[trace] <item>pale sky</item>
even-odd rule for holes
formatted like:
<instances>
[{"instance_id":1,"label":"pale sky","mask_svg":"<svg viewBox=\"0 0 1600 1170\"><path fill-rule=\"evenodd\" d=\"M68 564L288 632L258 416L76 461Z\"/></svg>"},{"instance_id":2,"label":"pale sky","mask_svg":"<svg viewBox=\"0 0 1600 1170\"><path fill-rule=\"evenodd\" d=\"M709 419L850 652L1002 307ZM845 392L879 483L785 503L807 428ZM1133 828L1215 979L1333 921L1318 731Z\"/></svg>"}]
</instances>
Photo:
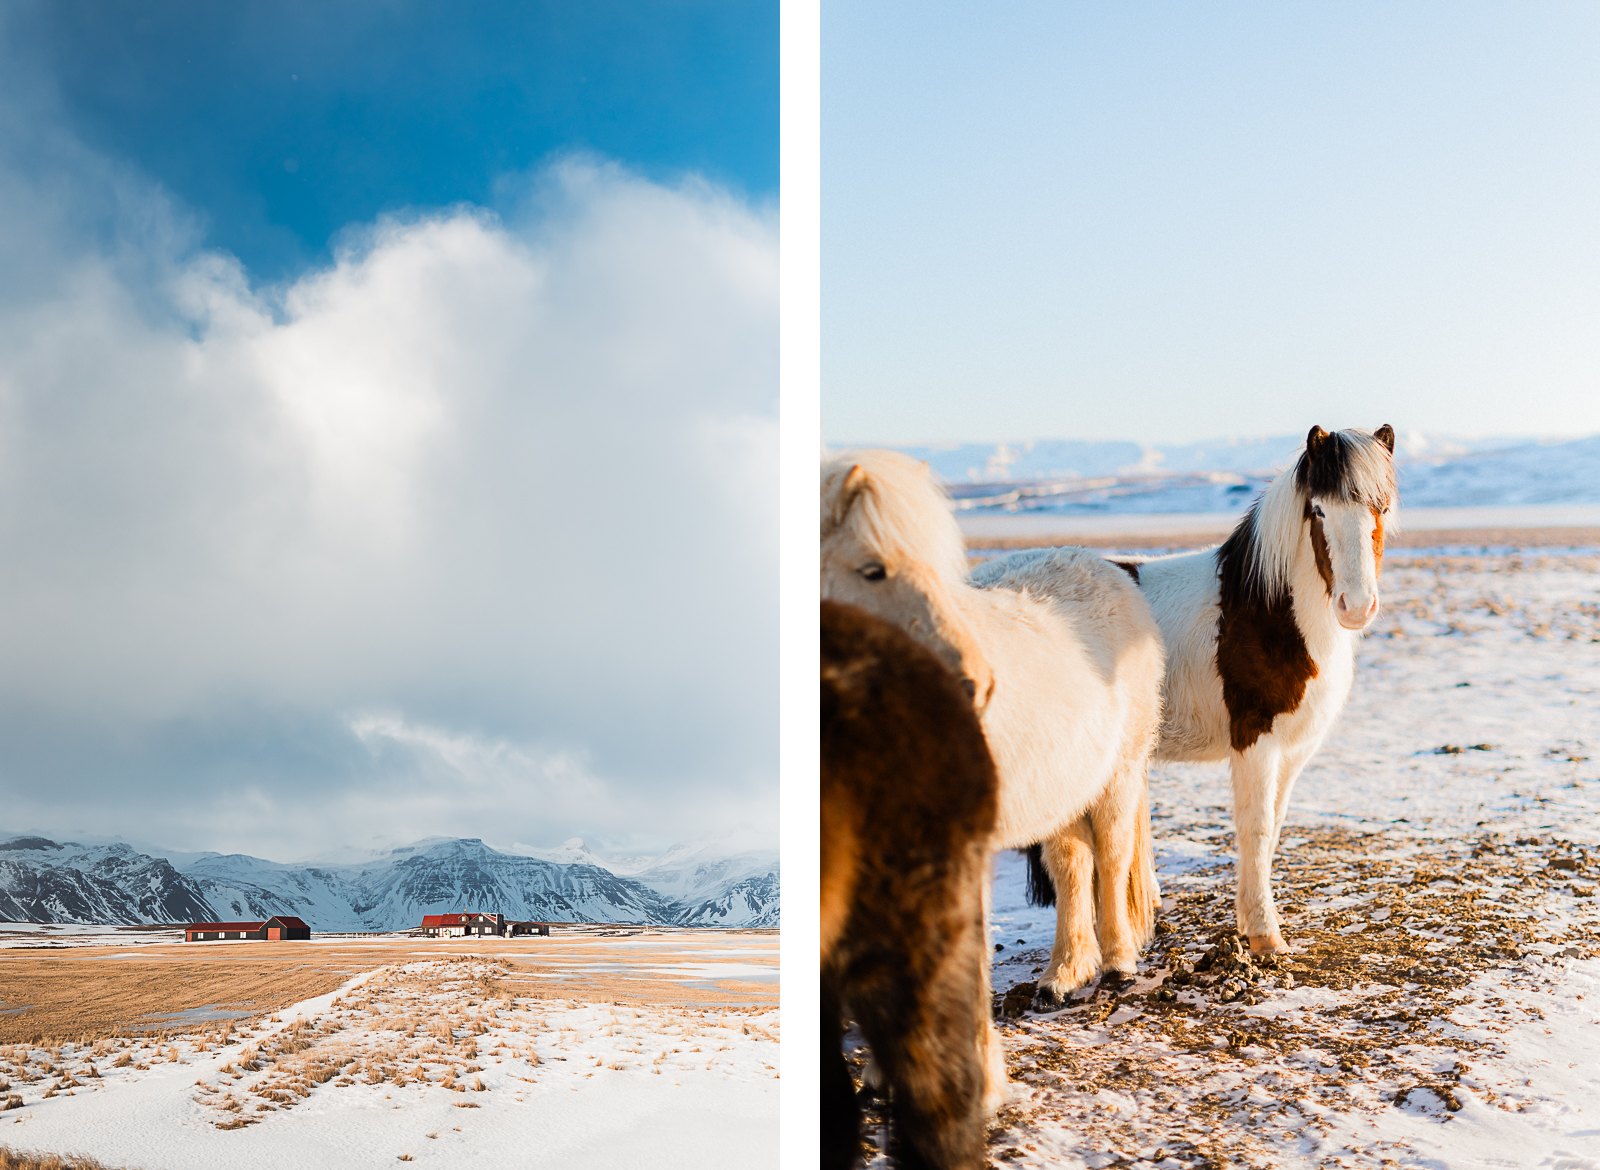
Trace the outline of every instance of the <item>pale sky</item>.
<instances>
[{"instance_id":1,"label":"pale sky","mask_svg":"<svg viewBox=\"0 0 1600 1170\"><path fill-rule=\"evenodd\" d=\"M1600 432L1600 6L1588 3L1094 4L830 3L823 13L823 437L832 442L901 442L1079 437L1169 442L1378 423L1465 436Z\"/></svg>"}]
</instances>

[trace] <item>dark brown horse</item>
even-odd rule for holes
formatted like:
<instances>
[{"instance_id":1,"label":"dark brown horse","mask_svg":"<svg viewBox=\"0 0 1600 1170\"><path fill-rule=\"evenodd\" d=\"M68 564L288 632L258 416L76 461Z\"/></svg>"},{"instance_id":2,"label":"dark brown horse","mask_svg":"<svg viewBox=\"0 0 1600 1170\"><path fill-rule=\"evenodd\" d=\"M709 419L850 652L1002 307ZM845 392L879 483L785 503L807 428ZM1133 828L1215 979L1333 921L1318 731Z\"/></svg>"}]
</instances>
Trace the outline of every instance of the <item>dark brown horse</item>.
<instances>
[{"instance_id":1,"label":"dark brown horse","mask_svg":"<svg viewBox=\"0 0 1600 1170\"><path fill-rule=\"evenodd\" d=\"M853 1167L859 1147L860 1118L853 1083L841 1049L844 1004L868 1041L890 1091L891 1124L901 1167L963 1170L985 1166L986 1091L994 1099L1004 1086L1003 1058L990 1016L984 888L997 810L997 779L972 702L952 672L902 630L853 607L824 602L821 613L821 936L823 1052L823 1166Z\"/></svg>"}]
</instances>

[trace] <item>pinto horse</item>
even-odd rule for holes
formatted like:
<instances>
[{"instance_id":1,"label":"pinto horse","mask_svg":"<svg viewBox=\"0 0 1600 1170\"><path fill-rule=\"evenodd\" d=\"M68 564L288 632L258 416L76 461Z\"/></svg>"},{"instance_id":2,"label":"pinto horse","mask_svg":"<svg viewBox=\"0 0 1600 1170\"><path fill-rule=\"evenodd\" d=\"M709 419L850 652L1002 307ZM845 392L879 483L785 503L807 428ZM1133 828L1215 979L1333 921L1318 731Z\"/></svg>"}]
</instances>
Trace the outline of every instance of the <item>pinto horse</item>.
<instances>
[{"instance_id":1,"label":"pinto horse","mask_svg":"<svg viewBox=\"0 0 1600 1170\"><path fill-rule=\"evenodd\" d=\"M1149 600L1165 640L1167 658L1163 722L1155 759L1162 761L1228 761L1231 768L1238 861L1235 920L1256 955L1286 951L1270 883L1270 871L1294 783L1335 722L1353 687L1356 642L1378 613L1385 526L1397 501L1393 429L1386 424L1373 432L1354 429L1331 433L1314 426L1291 469L1275 478L1220 547L1185 554L1119 561ZM1038 555L1024 553L980 566L975 579L998 587L1017 583Z\"/></svg>"},{"instance_id":2,"label":"pinto horse","mask_svg":"<svg viewBox=\"0 0 1600 1170\"><path fill-rule=\"evenodd\" d=\"M1014 588L980 589L969 583L964 545L947 499L925 464L894 452L868 450L826 462L822 474L822 595L869 609L897 624L944 658L977 705L1001 782L995 848L1022 848L1041 843L1044 865L1064 893L1057 907L1057 931L1050 960L1038 983L1041 1000L1052 1005L1102 971L1130 975L1153 930L1155 883L1148 808L1147 765L1160 726L1161 639L1149 606L1127 574L1085 550L1062 550L1050 558L1048 574L1058 587L1046 596L1027 579ZM1076 824L1087 813L1092 832Z\"/></svg>"},{"instance_id":3,"label":"pinto horse","mask_svg":"<svg viewBox=\"0 0 1600 1170\"><path fill-rule=\"evenodd\" d=\"M997 806L995 771L969 698L941 662L900 629L859 609L824 601L821 612L821 946L823 1005L823 1165L841 1170L854 1165L859 1147L859 1108L839 1041L844 1004L860 1025L890 1090L892 1126L902 1166L973 1170L984 1166L985 1111L1005 1085L1003 1057L990 1015L983 893Z\"/></svg>"}]
</instances>

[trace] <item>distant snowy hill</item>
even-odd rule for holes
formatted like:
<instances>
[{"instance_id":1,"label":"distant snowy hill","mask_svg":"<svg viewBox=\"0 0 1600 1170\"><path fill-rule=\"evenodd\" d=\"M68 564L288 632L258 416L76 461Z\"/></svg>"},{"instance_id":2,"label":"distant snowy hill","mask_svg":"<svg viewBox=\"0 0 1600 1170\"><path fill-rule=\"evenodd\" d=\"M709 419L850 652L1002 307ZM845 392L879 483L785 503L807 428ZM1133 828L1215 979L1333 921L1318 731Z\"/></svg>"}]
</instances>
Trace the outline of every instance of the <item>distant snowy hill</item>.
<instances>
[{"instance_id":1,"label":"distant snowy hill","mask_svg":"<svg viewBox=\"0 0 1600 1170\"><path fill-rule=\"evenodd\" d=\"M1123 441L1034 440L1029 442L901 447L904 452L927 461L963 509L989 510L1136 513L1235 511L1290 460L1305 438L1300 434L1162 446ZM1600 503L1600 436L1571 440L1490 439L1464 440L1410 432L1401 434L1397 451L1403 504L1413 507Z\"/></svg>"},{"instance_id":2,"label":"distant snowy hill","mask_svg":"<svg viewBox=\"0 0 1600 1170\"><path fill-rule=\"evenodd\" d=\"M674 920L682 925L777 926L779 914L778 862L775 854L748 851L724 856L713 846L678 846L649 865L634 870L632 877L674 901L679 908Z\"/></svg>"},{"instance_id":3,"label":"distant snowy hill","mask_svg":"<svg viewBox=\"0 0 1600 1170\"><path fill-rule=\"evenodd\" d=\"M89 846L55 842L41 837L21 837L0 843L0 921L91 923L126 925L148 922L195 921L213 916L197 885L179 873L168 861L142 854L125 845Z\"/></svg>"},{"instance_id":4,"label":"distant snowy hill","mask_svg":"<svg viewBox=\"0 0 1600 1170\"><path fill-rule=\"evenodd\" d=\"M680 847L641 866L639 875L621 875L602 865L578 841L555 851L560 860L497 851L477 839L430 839L351 865L294 865L238 854L186 854L181 869L123 844L80 846L31 837L0 844L0 920L131 924L264 917L276 913L297 914L319 931L395 930L415 926L424 914L474 908L496 910L510 917L565 922L589 921L716 926L777 926L778 876L775 854L716 855L714 847Z\"/></svg>"}]
</instances>

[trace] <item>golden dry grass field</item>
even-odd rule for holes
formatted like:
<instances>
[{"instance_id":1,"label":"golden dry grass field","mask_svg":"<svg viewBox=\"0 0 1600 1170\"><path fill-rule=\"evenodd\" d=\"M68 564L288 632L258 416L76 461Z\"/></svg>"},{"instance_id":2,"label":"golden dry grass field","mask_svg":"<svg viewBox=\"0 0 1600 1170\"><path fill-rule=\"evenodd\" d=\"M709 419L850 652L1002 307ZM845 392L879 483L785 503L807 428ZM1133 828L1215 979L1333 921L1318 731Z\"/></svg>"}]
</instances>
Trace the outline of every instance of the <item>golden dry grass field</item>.
<instances>
[{"instance_id":1,"label":"golden dry grass field","mask_svg":"<svg viewBox=\"0 0 1600 1170\"><path fill-rule=\"evenodd\" d=\"M118 1036L195 1031L264 1015L332 991L359 973L415 960L468 956L504 960L506 991L514 996L637 1005L774 1006L778 992L775 932L730 933L557 927L553 937L528 939L439 940L402 936L327 937L306 942L157 943L137 946L114 945L8 949L0 963L0 1045L86 1043ZM732 960L747 977L728 977L717 968Z\"/></svg>"}]
</instances>

